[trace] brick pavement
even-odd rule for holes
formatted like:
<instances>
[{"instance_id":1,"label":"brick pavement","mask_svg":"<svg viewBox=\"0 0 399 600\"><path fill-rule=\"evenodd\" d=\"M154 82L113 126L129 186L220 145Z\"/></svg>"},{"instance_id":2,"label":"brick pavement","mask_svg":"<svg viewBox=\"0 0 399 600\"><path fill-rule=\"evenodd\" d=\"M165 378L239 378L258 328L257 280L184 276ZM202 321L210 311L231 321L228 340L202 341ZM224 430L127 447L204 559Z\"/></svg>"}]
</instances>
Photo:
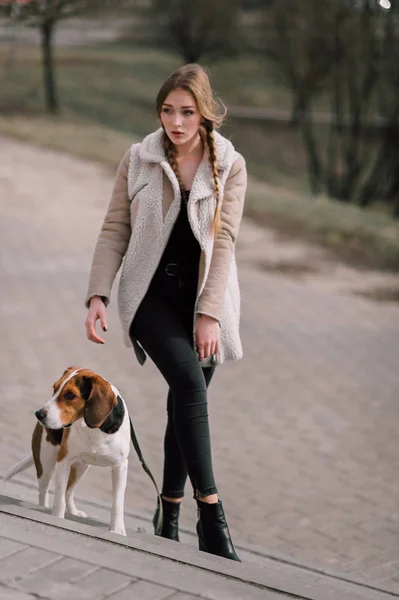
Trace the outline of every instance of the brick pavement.
<instances>
[{"instance_id":1,"label":"brick pavement","mask_svg":"<svg viewBox=\"0 0 399 600\"><path fill-rule=\"evenodd\" d=\"M52 600L62 600L72 597L82 600L128 600L193 600L198 597L207 600L279 600L291 598L302 600L335 600L340 597L355 600L392 600L399 595L366 584L282 562L273 558L263 557L261 563L253 553L241 553L242 564L200 552L183 541L179 544L136 529L135 519L126 514L127 537L116 536L104 528L104 508L102 520L74 518L58 519L37 506L0 494L0 597L5 600L27 600L34 597Z\"/></svg>"},{"instance_id":2,"label":"brick pavement","mask_svg":"<svg viewBox=\"0 0 399 600\"><path fill-rule=\"evenodd\" d=\"M398 588L399 513L397 508L399 456L396 430L399 384L397 361L399 346L399 307L341 293L329 292L285 276L262 272L245 251L258 231L252 223L244 221L238 249L242 294L242 330L245 359L221 367L210 388L210 408L216 476L234 538L255 544L270 553L279 553ZM93 247L109 196L113 178L97 165L8 140L0 140L0 276L2 292L0 307L0 390L3 403L0 445L0 472L28 452L33 412L48 398L53 380L71 363L96 369L120 388L132 412L145 457L160 482L166 387L150 362L142 369L123 345L114 304L110 308L106 346L96 346L85 340L83 302ZM151 515L155 500L152 486L132 455L127 492L127 508ZM79 487L79 495L110 501L110 483L100 470L92 470ZM195 508L188 492L181 520L186 527L194 528ZM263 257L262 243L258 243L259 258Z\"/></svg>"},{"instance_id":3,"label":"brick pavement","mask_svg":"<svg viewBox=\"0 0 399 600\"><path fill-rule=\"evenodd\" d=\"M16 506L3 506L5 498L0 496L0 597L4 600L26 600L36 598L54 600L66 600L71 597L80 600L194 600L200 598L207 600L277 600L288 597L283 593L276 593L267 587L266 577L258 567L244 564L229 565L227 561L219 558L215 560L190 549L186 550L187 555L181 562L175 559L177 544L147 535L130 534L128 539L111 534L96 533L94 529L80 524L62 521L63 528L51 526L56 520L52 517ZM393 597L379 592L369 596L363 588L353 585L349 588L357 592L356 599L388 600ZM347 589L347 585L327 580L322 587L338 585L338 589ZM295 573L292 582L286 586L304 587L304 579L295 581ZM305 596L313 600L314 594ZM23 513L22 517L13 513Z\"/></svg>"}]
</instances>

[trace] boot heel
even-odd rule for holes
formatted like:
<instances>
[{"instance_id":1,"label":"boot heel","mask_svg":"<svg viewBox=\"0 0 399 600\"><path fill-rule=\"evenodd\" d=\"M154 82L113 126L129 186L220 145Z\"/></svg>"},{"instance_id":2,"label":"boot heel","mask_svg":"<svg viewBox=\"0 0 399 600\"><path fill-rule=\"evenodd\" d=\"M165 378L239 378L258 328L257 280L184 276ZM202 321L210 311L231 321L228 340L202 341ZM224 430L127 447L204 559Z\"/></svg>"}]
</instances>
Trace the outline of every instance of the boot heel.
<instances>
[{"instance_id":1,"label":"boot heel","mask_svg":"<svg viewBox=\"0 0 399 600\"><path fill-rule=\"evenodd\" d=\"M160 536L169 539L176 541L179 541L178 527L178 523L180 508L180 503L174 502L170 502L162 498L163 517L163 521L162 530ZM155 527L157 522L159 509L157 506L153 519L154 531L156 536Z\"/></svg>"},{"instance_id":2,"label":"boot heel","mask_svg":"<svg viewBox=\"0 0 399 600\"><path fill-rule=\"evenodd\" d=\"M197 532L199 544L199 549L209 553L233 560L241 562L235 551L230 535L227 523L225 517L222 504L219 500L217 503L211 504L205 503L197 499L199 521L197 523Z\"/></svg>"},{"instance_id":3,"label":"boot heel","mask_svg":"<svg viewBox=\"0 0 399 600\"><path fill-rule=\"evenodd\" d=\"M200 551L202 551L206 552L205 544L204 544L202 531L200 522L199 520L196 526L196 527L198 538L198 546Z\"/></svg>"}]
</instances>

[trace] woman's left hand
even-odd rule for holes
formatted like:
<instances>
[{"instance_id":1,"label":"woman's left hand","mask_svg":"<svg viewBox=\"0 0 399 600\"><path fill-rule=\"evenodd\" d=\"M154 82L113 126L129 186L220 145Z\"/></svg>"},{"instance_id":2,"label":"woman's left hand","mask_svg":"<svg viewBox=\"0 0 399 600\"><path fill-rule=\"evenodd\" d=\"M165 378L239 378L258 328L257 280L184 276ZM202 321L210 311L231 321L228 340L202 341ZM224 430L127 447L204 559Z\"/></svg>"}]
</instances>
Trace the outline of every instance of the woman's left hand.
<instances>
[{"instance_id":1,"label":"woman's left hand","mask_svg":"<svg viewBox=\"0 0 399 600\"><path fill-rule=\"evenodd\" d=\"M207 315L200 314L196 322L195 335L196 346L198 353L200 361L201 360L219 352L220 338L220 331L219 322L215 319Z\"/></svg>"}]
</instances>

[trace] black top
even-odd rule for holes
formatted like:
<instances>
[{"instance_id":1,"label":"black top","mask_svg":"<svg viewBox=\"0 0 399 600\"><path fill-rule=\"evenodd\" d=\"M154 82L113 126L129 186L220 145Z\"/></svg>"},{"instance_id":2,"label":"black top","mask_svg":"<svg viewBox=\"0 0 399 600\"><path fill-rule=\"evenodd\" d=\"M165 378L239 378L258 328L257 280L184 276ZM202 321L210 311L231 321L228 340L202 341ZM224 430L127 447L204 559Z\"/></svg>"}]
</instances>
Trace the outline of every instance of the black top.
<instances>
[{"instance_id":1,"label":"black top","mask_svg":"<svg viewBox=\"0 0 399 600\"><path fill-rule=\"evenodd\" d=\"M176 221L161 259L160 264L165 265L171 263L175 263L179 265L198 265L201 251L200 246L192 231L188 218L187 209L187 204L190 191L185 189L182 193L181 206L178 217Z\"/></svg>"}]
</instances>

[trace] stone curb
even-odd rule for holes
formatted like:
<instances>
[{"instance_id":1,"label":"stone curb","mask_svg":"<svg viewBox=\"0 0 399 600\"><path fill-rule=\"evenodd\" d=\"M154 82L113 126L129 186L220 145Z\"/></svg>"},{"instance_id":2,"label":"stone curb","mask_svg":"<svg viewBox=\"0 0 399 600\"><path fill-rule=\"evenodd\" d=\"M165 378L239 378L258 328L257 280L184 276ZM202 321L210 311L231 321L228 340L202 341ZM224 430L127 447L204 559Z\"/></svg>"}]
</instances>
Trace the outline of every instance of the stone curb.
<instances>
[{"instance_id":1,"label":"stone curb","mask_svg":"<svg viewBox=\"0 0 399 600\"><path fill-rule=\"evenodd\" d=\"M340 581L324 575L301 571L297 567L270 562L268 566L263 567L253 563L234 563L222 558L205 554L185 544L184 554L180 545L177 549L174 542L143 533L129 532L129 537L125 538L109 532L98 532L92 526L79 522L59 519L23 501L0 495L0 512L83 535L93 539L109 542L115 545L166 559L212 573L225 576L239 583L251 584L269 591L283 593L308 600L335 600L340 597L352 600L386 600L399 596L392 593L382 592L364 585ZM11 527L9 535L4 531L1 536L34 545L54 552L56 544L58 553L76 557L76 548L63 547L63 541L45 537L34 532L25 532L19 536L17 532L13 533ZM106 558L99 563L108 567ZM125 572L122 562L117 568ZM125 574L132 574L131 569Z\"/></svg>"},{"instance_id":2,"label":"stone curb","mask_svg":"<svg viewBox=\"0 0 399 600\"><path fill-rule=\"evenodd\" d=\"M320 566L300 561L290 556L275 552L271 554L258 546L249 542L235 540L234 544L237 550L246 553L255 559L259 559L264 562L269 566L269 562L297 568L316 575L328 577L347 584L353 584L374 591L388 594L394 598L399 598L399 594L381 585L377 586L370 584L366 581L358 579L349 575L327 569ZM105 511L109 511L110 507L105 503L90 499L84 498L76 494L75 497L77 502L86 506L91 506L101 509ZM126 510L125 516L130 517L152 527L151 517L143 513L138 513ZM13 478L12 483L34 490L38 489L36 485L22 476ZM191 530L180 527L180 531L190 538L196 543L196 537ZM106 528L108 523L96 519L87 519ZM76 518L75 523L83 523L84 520ZM33 510L40 510L37 506L32 505ZM49 495L53 494L52 489ZM138 533L133 530L132 533ZM244 560L247 558L243 556Z\"/></svg>"}]
</instances>

